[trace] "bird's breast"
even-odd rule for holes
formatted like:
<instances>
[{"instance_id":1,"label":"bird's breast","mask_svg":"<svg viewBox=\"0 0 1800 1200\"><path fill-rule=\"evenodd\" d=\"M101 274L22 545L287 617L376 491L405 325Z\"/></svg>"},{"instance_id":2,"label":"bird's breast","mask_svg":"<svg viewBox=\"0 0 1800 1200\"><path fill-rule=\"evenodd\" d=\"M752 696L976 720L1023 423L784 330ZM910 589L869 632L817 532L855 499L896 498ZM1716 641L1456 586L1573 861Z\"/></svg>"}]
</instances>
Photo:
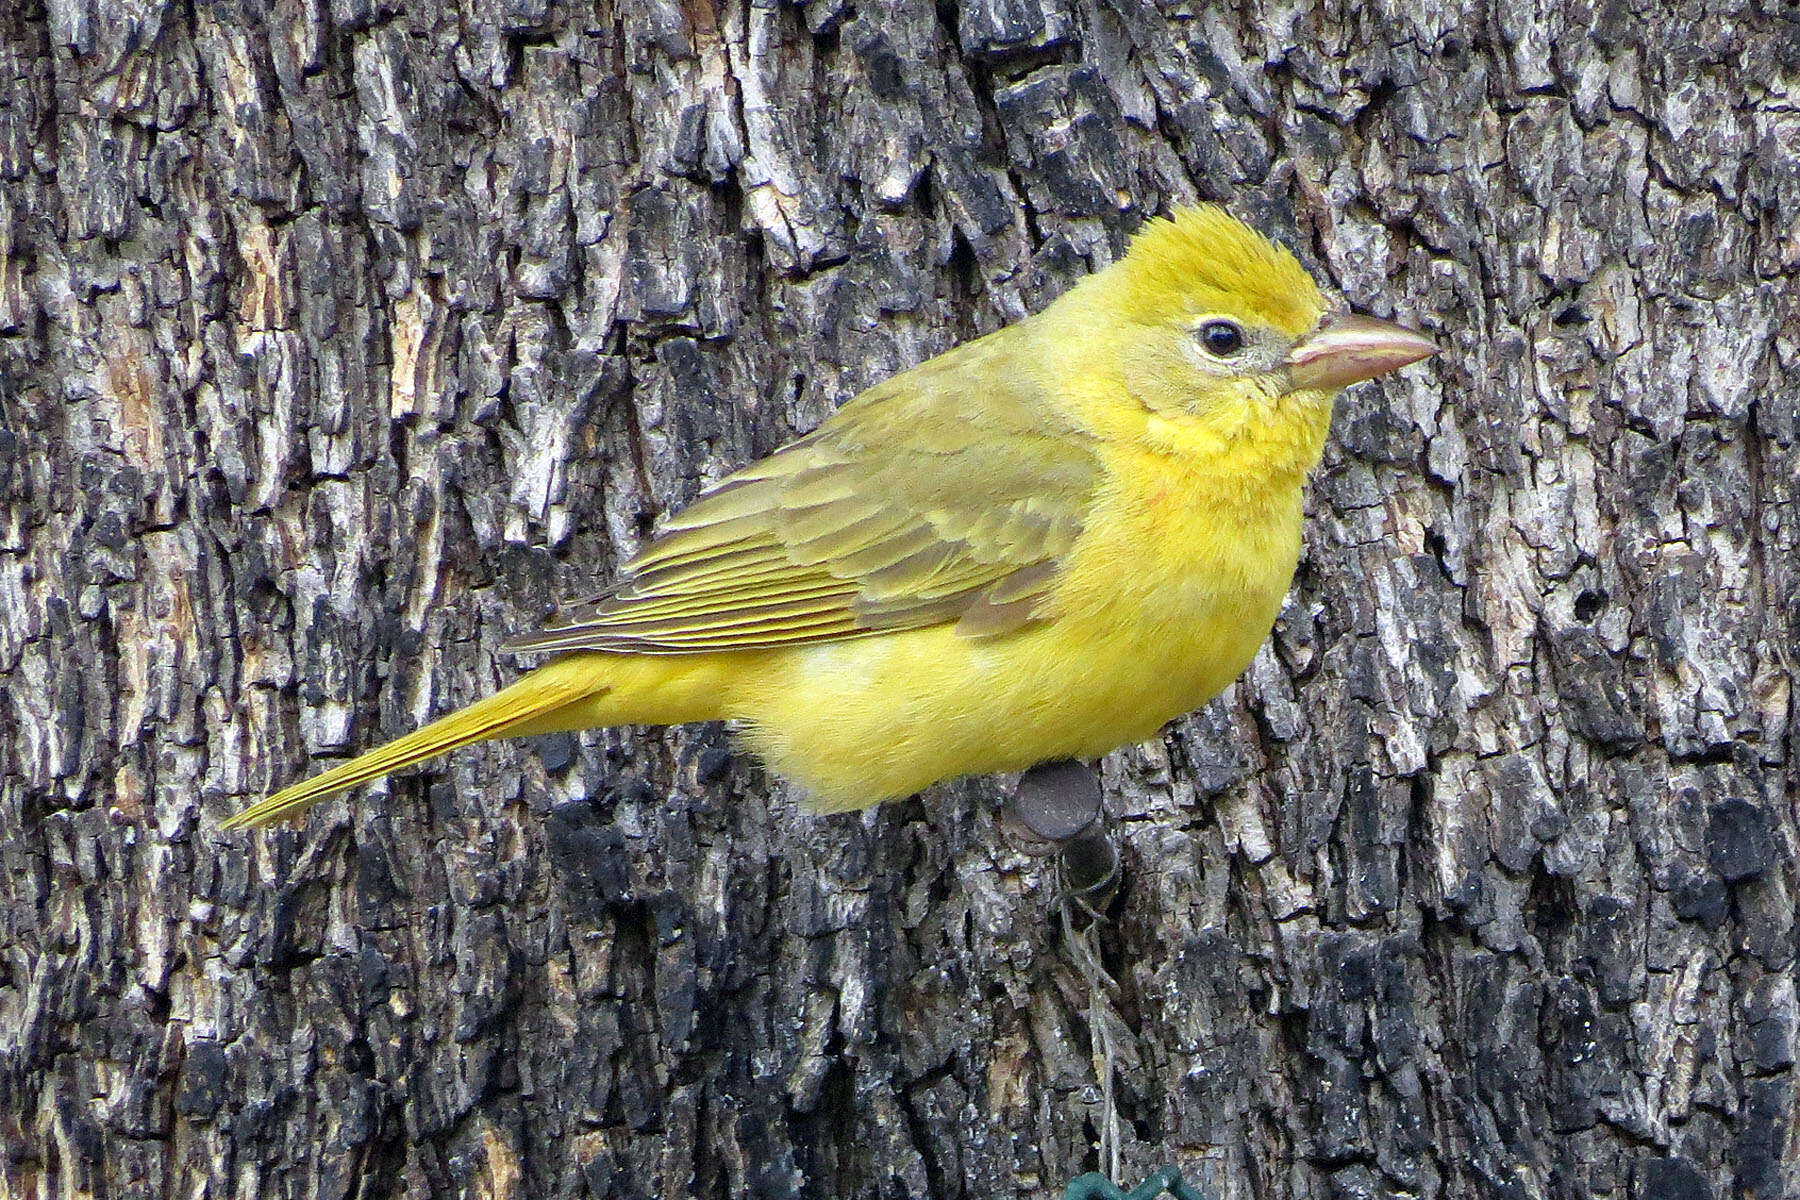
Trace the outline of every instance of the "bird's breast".
<instances>
[{"instance_id":1,"label":"bird's breast","mask_svg":"<svg viewBox=\"0 0 1800 1200\"><path fill-rule=\"evenodd\" d=\"M1220 488L1215 479L1196 487L1173 471L1159 479L1149 475L1138 494L1122 493L1096 519L1071 561L1061 599L1073 645L1089 644L1111 656L1130 655L1148 666L1145 678L1149 704L1173 708L1162 720L1202 704L1242 671L1265 639L1290 584L1300 549L1300 495L1297 481L1291 488Z\"/></svg>"}]
</instances>

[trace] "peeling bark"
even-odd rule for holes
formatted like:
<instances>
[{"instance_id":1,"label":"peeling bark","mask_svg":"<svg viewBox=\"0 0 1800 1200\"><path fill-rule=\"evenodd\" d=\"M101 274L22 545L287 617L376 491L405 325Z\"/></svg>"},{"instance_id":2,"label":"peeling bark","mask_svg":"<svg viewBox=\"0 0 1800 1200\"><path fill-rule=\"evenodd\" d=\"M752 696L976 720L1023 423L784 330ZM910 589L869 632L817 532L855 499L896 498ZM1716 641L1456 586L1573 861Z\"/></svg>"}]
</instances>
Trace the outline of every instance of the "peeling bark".
<instances>
[{"instance_id":1,"label":"peeling bark","mask_svg":"<svg viewBox=\"0 0 1800 1200\"><path fill-rule=\"evenodd\" d=\"M1171 1161L1213 1197L1790 1197L1800 1193L1795 1085L1800 477L1800 28L1779 5L1680 1L1639 16L1627 5L1142 6L1118 1L982 0L959 7L631 2L166 4L76 0L0 13L0 670L0 1195L1042 1196L1115 1150L1126 1178ZM484 747L325 806L297 833L220 835L221 816L323 758L392 737L510 677L500 639L607 578L660 512L815 423L856 389L1041 306L1120 249L1147 216L1193 198L1227 199L1354 302L1437 331L1442 358L1345 399L1311 505L1307 557L1273 642L1226 697L1102 768L1124 882L1105 923L1064 925L1052 862L995 818L1007 781L962 782L865 818L810 819L708 726Z\"/></svg>"}]
</instances>

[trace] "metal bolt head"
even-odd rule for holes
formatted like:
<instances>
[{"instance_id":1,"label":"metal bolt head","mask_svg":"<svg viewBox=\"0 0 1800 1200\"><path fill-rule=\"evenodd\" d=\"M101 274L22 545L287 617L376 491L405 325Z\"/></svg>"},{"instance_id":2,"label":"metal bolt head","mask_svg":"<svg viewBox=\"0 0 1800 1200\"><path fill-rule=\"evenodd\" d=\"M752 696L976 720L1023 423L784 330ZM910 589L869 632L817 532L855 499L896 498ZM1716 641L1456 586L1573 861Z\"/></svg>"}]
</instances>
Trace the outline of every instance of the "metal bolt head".
<instances>
[{"instance_id":1,"label":"metal bolt head","mask_svg":"<svg viewBox=\"0 0 1800 1200\"><path fill-rule=\"evenodd\" d=\"M1036 836L1050 841L1065 842L1091 828L1101 811L1102 793L1096 773L1086 764L1065 760L1036 765L1026 771L1019 781L1013 804L1020 821Z\"/></svg>"}]
</instances>

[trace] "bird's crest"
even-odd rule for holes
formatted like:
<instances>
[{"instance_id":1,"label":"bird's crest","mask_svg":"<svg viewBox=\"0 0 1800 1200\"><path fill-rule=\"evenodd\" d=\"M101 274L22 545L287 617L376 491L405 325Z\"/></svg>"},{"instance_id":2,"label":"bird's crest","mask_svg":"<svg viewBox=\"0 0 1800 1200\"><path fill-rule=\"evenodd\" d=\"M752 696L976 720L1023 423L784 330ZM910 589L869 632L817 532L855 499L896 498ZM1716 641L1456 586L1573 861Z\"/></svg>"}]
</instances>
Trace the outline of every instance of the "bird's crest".
<instances>
[{"instance_id":1,"label":"bird's crest","mask_svg":"<svg viewBox=\"0 0 1800 1200\"><path fill-rule=\"evenodd\" d=\"M1178 208L1169 218L1155 218L1135 236L1127 254L1117 266L1126 316L1148 323L1167 319L1171 314L1192 315L1217 311L1259 320L1295 337L1313 328L1326 307L1324 297L1294 255L1214 204Z\"/></svg>"}]
</instances>

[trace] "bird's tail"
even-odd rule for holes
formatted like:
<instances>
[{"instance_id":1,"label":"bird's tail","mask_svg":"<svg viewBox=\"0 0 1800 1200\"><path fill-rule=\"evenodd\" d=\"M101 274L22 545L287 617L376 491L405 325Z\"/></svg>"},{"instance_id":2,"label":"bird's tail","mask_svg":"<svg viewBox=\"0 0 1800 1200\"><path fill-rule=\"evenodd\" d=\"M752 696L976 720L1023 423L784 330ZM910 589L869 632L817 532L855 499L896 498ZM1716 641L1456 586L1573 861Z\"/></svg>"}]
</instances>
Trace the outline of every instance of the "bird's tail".
<instances>
[{"instance_id":1,"label":"bird's tail","mask_svg":"<svg viewBox=\"0 0 1800 1200\"><path fill-rule=\"evenodd\" d=\"M296 816L324 797L459 747L498 736L519 736L557 728L554 711L603 690L586 656L572 655L546 664L497 693L331 769L279 791L225 820L220 828L260 827L281 819Z\"/></svg>"}]
</instances>

